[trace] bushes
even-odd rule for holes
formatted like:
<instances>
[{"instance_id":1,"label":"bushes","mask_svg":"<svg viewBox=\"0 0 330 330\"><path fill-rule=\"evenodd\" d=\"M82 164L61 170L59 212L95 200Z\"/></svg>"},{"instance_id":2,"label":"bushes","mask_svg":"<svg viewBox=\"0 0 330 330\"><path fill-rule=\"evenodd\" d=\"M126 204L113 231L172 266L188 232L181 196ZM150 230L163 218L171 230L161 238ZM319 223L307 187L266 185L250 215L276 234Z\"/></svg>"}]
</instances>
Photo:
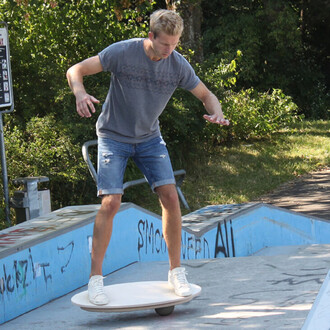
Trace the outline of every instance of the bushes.
<instances>
[{"instance_id":1,"label":"bushes","mask_svg":"<svg viewBox=\"0 0 330 330\"><path fill-rule=\"evenodd\" d=\"M76 113L74 98L68 87L65 76L66 70L73 64L97 53L110 44L121 39L145 35L147 13L152 6L149 0L133 2L97 0L93 1L39 0L30 0L26 1L0 1L0 21L8 22L15 105L15 113L6 116L5 133L9 182L14 178L25 176L49 176L53 209L68 205L95 202L96 188L81 157L81 146L86 141L95 138L95 127L96 115L90 120L81 119ZM109 82L109 75L100 74L85 80L86 89L102 101L105 97ZM13 191L14 187L10 184L9 191Z\"/></svg>"},{"instance_id":2,"label":"bushes","mask_svg":"<svg viewBox=\"0 0 330 330\"><path fill-rule=\"evenodd\" d=\"M49 184L53 209L56 209L67 205L82 204L92 200L95 195L96 189L92 180L85 180L91 177L82 159L81 152L81 145L72 143L72 138L67 127L57 121L53 115L49 115L42 118L34 117L29 121L24 129L17 126L11 128L7 125L5 131L5 140L11 142L6 144L9 182L10 184L10 191L13 191L12 180L18 177L35 176L47 176L50 180Z\"/></svg>"},{"instance_id":3,"label":"bushes","mask_svg":"<svg viewBox=\"0 0 330 330\"><path fill-rule=\"evenodd\" d=\"M223 105L227 116L231 123L227 130L223 130L217 139L227 140L230 139L248 139L252 137L259 137L266 136L277 131L281 128L289 126L301 118L297 114L298 109L297 105L293 102L291 97L286 96L281 90L274 89L271 93L260 93L251 88L237 93L229 91L224 100Z\"/></svg>"},{"instance_id":4,"label":"bushes","mask_svg":"<svg viewBox=\"0 0 330 330\"><path fill-rule=\"evenodd\" d=\"M39 0L28 0L24 1L0 1L0 20L8 23L12 59L11 59L16 109L16 116L25 121L36 115L42 116L52 112L66 115L71 113L71 108L63 108L59 98L68 87L65 77L66 70L72 65L88 57L93 56L113 42L127 38L145 35L146 22L144 18L151 6L149 1L138 1L135 5L123 4L119 1L97 0L93 1Z\"/></svg>"},{"instance_id":5,"label":"bushes","mask_svg":"<svg viewBox=\"0 0 330 330\"><path fill-rule=\"evenodd\" d=\"M237 58L227 61L222 61L215 65L211 62L206 62L202 65L196 64L196 71L202 80L211 89L221 102L225 116L231 123L229 127L215 125L205 121L202 117L205 112L203 105L188 92L179 90L175 93L160 120L163 135L176 159L188 159L189 155L195 152L198 144L210 143L212 145L233 140L267 136L302 119L298 114L298 108L291 98L278 89L274 89L268 92L259 92L252 88L236 92L231 90L236 85L237 69L237 62L240 61L241 53L237 51Z\"/></svg>"},{"instance_id":6,"label":"bushes","mask_svg":"<svg viewBox=\"0 0 330 330\"><path fill-rule=\"evenodd\" d=\"M9 22L15 101L15 113L6 116L5 134L9 180L24 176L49 176L52 204L54 209L68 205L92 203L96 201L96 188L81 157L81 146L86 141L95 138L95 123L100 110L90 119L83 119L76 115L74 98L67 85L64 73L70 65L95 54L112 42L131 37L146 36L148 11L151 7L150 1L137 1L129 7L119 9L115 6L118 1L112 2L104 0L78 2L59 0L55 2L51 1L37 0L33 1L5 1L0 4L0 19ZM236 79L245 72L238 71L242 56L240 51L230 58L229 51L220 61L218 55L209 57L203 64L195 64L196 72L221 101L227 118L232 122L229 127L220 127L206 123L202 116L205 112L203 105L188 92L181 90L177 90L160 119L162 132L170 150L175 168L188 163L199 145L214 144L233 139L245 139L255 136L264 136L298 119L296 115L297 108L290 98L277 89L267 93L258 92L252 88L240 91L236 86ZM87 92L104 101L109 84L109 76L106 72L84 79ZM127 181L141 175L130 162L127 173ZM10 186L11 193L15 187Z\"/></svg>"},{"instance_id":7,"label":"bushes","mask_svg":"<svg viewBox=\"0 0 330 330\"><path fill-rule=\"evenodd\" d=\"M302 1L285 0L271 1L264 1L258 0L250 2L243 0L215 0L213 1L202 1L203 15L203 42L205 54L215 54L219 59L234 55L235 49L240 49L244 55L240 65L242 71L238 80L238 87L247 89L252 86L256 89L263 92L274 88L283 90L285 94L292 96L294 101L299 107L301 113L310 118L329 118L329 77L327 73L329 66L327 57L329 26L325 8L326 8L326 0Z\"/></svg>"}]
</instances>

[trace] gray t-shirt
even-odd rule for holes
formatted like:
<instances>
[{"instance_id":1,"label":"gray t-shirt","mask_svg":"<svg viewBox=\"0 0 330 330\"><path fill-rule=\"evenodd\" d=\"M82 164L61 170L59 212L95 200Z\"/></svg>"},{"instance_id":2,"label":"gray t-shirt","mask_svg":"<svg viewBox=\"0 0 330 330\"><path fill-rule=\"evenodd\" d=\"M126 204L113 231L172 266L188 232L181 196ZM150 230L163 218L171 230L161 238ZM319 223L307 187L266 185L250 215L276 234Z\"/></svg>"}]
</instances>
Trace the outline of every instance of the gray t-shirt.
<instances>
[{"instance_id":1,"label":"gray t-shirt","mask_svg":"<svg viewBox=\"0 0 330 330\"><path fill-rule=\"evenodd\" d=\"M97 122L97 135L101 137L110 138L120 142L129 143L140 143L160 135L159 123L158 119L176 88L179 87L188 90L194 89L200 81L191 66L182 55L175 51L167 58L159 61L152 61L145 53L143 46L143 39L137 38L111 44L98 54L104 71L111 71L111 81L109 91Z\"/></svg>"}]
</instances>

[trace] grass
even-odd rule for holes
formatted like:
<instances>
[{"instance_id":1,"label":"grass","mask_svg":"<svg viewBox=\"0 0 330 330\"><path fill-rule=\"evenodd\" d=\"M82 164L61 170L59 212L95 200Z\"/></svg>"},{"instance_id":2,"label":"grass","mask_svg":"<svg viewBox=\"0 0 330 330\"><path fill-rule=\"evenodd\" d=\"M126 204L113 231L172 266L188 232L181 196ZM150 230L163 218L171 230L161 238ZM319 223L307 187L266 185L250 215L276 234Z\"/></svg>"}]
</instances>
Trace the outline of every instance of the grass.
<instances>
[{"instance_id":1,"label":"grass","mask_svg":"<svg viewBox=\"0 0 330 330\"><path fill-rule=\"evenodd\" d=\"M182 189L192 211L208 205L242 203L252 201L273 190L282 184L310 172L315 171L330 165L330 121L305 121L298 124L292 129L282 131L268 138L237 142L230 145L222 145L211 148L204 148L194 155L185 168L187 173ZM156 195L151 193L148 185L144 185L128 189L124 200L132 202L159 214L161 210ZM182 208L183 215L189 212Z\"/></svg>"},{"instance_id":2,"label":"grass","mask_svg":"<svg viewBox=\"0 0 330 330\"><path fill-rule=\"evenodd\" d=\"M199 151L192 155L183 167L187 173L182 189L192 211L209 205L243 203L255 200L275 189L282 184L307 173L330 166L330 121L303 121L290 130L284 130L267 138L236 142L229 145L224 144L215 147L205 146L199 146ZM146 183L126 190L122 201L132 202L160 215L161 211L156 194L151 193L150 188ZM5 228L6 224L0 222L0 229ZM182 208L182 214L189 213L186 209ZM140 177L140 172L136 174Z\"/></svg>"}]
</instances>

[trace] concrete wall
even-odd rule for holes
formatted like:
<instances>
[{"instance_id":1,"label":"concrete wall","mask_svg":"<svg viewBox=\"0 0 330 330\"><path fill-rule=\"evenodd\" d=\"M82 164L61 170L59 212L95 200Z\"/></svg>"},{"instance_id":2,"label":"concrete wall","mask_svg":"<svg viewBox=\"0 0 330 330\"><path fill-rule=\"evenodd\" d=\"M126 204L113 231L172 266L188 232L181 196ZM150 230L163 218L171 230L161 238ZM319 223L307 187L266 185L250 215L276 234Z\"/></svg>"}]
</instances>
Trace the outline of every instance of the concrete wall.
<instances>
[{"instance_id":1,"label":"concrete wall","mask_svg":"<svg viewBox=\"0 0 330 330\"><path fill-rule=\"evenodd\" d=\"M79 206L60 209L48 215L5 230L0 233L0 324L7 321L86 284L89 276L93 225L93 220L99 206ZM248 256L265 247L283 245L297 245L330 243L330 223L261 204L228 216L204 230L195 231L186 226L182 232L182 260L243 256ZM126 204L121 208L114 221L113 236L105 258L103 273L108 274L136 261L162 261L168 259L166 246L162 233L160 217L132 204ZM203 215L203 208L198 212ZM161 280L167 280L165 275Z\"/></svg>"},{"instance_id":2,"label":"concrete wall","mask_svg":"<svg viewBox=\"0 0 330 330\"><path fill-rule=\"evenodd\" d=\"M93 224L89 218L83 218L77 228L59 228L52 226L50 220L57 221L70 222L70 218L57 215L62 211L59 210L41 220L36 219L3 231L0 236L1 255L0 268L0 323L7 321L27 311L31 310L86 284L89 278L90 266L90 255L92 242ZM167 252L164 240L162 239L161 222L158 217L134 207L128 207L120 211L116 216L114 222L113 237L106 253L103 270L105 275L140 260L148 261L167 259ZM14 247L10 246L15 243L15 239L24 241ZM76 208L72 207L63 209L65 213ZM27 238L31 236L31 245ZM6 253L6 246L10 253Z\"/></svg>"},{"instance_id":3,"label":"concrete wall","mask_svg":"<svg viewBox=\"0 0 330 330\"><path fill-rule=\"evenodd\" d=\"M273 207L265 204L262 204L249 210L218 223L214 228L201 235L199 238L201 248L207 247L207 249L195 255L198 256L201 254L206 257L214 258L227 257L242 257L251 255L266 247L289 245L330 244L330 222L320 220L320 219L306 217L300 214Z\"/></svg>"}]
</instances>

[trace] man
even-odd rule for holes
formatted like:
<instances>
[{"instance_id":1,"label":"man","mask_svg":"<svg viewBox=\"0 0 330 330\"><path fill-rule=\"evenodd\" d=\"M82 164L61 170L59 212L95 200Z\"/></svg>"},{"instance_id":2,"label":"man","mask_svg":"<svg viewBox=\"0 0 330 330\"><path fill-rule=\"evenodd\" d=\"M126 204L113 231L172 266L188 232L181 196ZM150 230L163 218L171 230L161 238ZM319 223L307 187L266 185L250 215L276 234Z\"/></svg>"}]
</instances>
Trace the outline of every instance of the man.
<instances>
[{"instance_id":1,"label":"man","mask_svg":"<svg viewBox=\"0 0 330 330\"><path fill-rule=\"evenodd\" d=\"M166 145L161 136L158 119L177 86L186 89L202 101L208 114L203 117L214 124L229 125L222 112L221 106L215 95L211 93L199 79L190 65L175 49L179 41L183 28L183 21L179 15L170 10L158 10L150 16L150 31L146 39L134 39L123 41L110 45L98 54L71 67L67 72L68 83L76 98L76 106L79 116L88 118L95 112L94 103L100 102L86 91L83 84L83 77L105 71L111 72L111 86L97 122L98 148L98 196L102 197L101 207L95 219L91 257L92 261L90 277L88 288L90 301L97 305L107 304L110 298L105 295L103 288L102 263L111 237L113 218L119 209L123 192L123 177L128 158L132 157L147 179L153 191L158 194L162 209L162 220L163 234L168 249L170 269L168 274L169 284L173 287L176 294L180 296L191 295L190 286L186 278L185 269L180 265L181 237L181 212L173 172Z\"/></svg>"}]
</instances>

